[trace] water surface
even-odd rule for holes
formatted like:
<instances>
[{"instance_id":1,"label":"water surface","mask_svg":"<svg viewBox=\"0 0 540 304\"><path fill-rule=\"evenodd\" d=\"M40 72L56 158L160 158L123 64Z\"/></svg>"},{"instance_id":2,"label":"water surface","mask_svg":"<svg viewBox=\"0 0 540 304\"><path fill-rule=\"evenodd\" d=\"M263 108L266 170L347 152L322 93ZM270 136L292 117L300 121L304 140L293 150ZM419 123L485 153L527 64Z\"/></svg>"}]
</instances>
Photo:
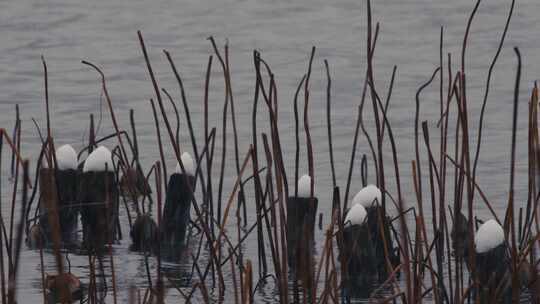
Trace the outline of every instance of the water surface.
<instances>
[{"instance_id":1,"label":"water surface","mask_svg":"<svg viewBox=\"0 0 540 304\"><path fill-rule=\"evenodd\" d=\"M121 128L129 128L129 109L134 109L143 164L147 170L159 155L149 100L154 94L135 31L142 30L160 86L170 91L178 103L180 99L179 87L161 49L170 51L183 78L198 139L202 142L203 85L207 60L212 51L208 36L213 35L220 46L229 40L233 90L235 98L241 155L245 154L251 142L250 124L254 90L253 49L257 49L272 67L277 79L281 138L289 174L289 184L293 184L294 144L292 102L295 87L305 72L311 46L317 47L311 82L310 119L314 144L316 193L327 224L330 207L331 184L325 116L326 84L323 60L329 60L333 80L332 113L336 165L338 184L345 185L356 118L366 66L366 1L341 0L337 1L264 1L260 0L190 1L159 0L155 1L55 1L3 1L0 7L0 127L12 130L16 103L20 106L23 128L22 154L35 162L38 153L39 139L31 119L45 126L43 76L40 56L45 55L49 69L49 84L54 134L58 144L70 143L80 150L86 137L90 112L100 118L100 136L112 133L110 117L103 104L98 76L93 70L81 64L81 60L89 60L102 67ZM397 75L389 114L397 142L407 205L415 205L410 175L414 152L414 93L439 64L439 27L444 26L444 53L451 52L454 72L458 70L459 54L467 17L473 6L473 1L413 0L398 1L382 0L373 4L374 21L380 21L380 33L375 57L376 83L378 91L385 96L393 66L397 65ZM540 8L537 1L522 0L517 4L507 40L493 76L478 174L478 181L501 217L506 204L509 162L512 98L516 59L511 47L519 46L524 56L517 156L517 202L524 205L527 193L526 174L526 106L532 83L537 80L540 67L540 42L537 38ZM475 131L488 68L496 49L509 7L509 1L493 0L482 3L473 24L466 60L469 84L469 108ZM125 300L127 287L132 284L144 286L146 282L143 256L127 252L129 241L126 237L114 250L120 297ZM18 285L20 302L29 303L41 301L38 253L24 248ZM216 126L220 137L223 99L223 77L218 62L214 60L210 97L210 126ZM436 124L439 113L438 85L426 89L421 99L420 119L428 121L434 142L438 143ZM228 197L234 181L234 157L228 152L224 199ZM84 277L88 272L86 256L70 255L72 271ZM2 179L2 213L8 215L10 181ZM185 150L191 148L184 119L182 119L181 143ZM358 146L357 169L362 154L369 153L367 141L361 136ZM255 259L257 252L256 243L251 242L244 248L245 256ZM169 171L174 167L174 155L164 134ZM354 171L352 183L352 195L361 187L359 169ZM268 132L266 113L261 110L260 132ZM228 151L232 152L231 124L228 128ZM265 288L260 298L272 299L273 293ZM366 110L366 124L372 129L369 106ZM301 159L301 171L307 171L307 160L304 155ZM2 177L9 177L5 154ZM52 255L45 253L46 265L53 265ZM482 215L489 215L479 202L476 209ZM317 230L317 240L320 247L323 233ZM390 163L390 145L384 153ZM221 151L221 141L217 140L216 151ZM250 212L249 221L254 222L254 212ZM393 172L389 170L389 180L393 180ZM121 222L127 227L124 215Z\"/></svg>"}]
</instances>

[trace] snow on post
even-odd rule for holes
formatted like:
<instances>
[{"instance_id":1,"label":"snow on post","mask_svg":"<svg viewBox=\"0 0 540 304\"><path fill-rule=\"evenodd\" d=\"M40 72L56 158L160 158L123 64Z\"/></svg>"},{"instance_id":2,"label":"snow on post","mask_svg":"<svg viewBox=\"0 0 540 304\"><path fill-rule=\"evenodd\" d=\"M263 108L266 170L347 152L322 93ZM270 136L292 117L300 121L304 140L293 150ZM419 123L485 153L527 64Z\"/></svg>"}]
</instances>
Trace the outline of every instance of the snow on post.
<instances>
[{"instance_id":1,"label":"snow on post","mask_svg":"<svg viewBox=\"0 0 540 304\"><path fill-rule=\"evenodd\" d=\"M118 187L111 153L105 146L100 146L91 153L84 162L83 171L80 177L78 200L81 204L81 220L83 231L83 243L85 247L100 250L104 248L103 246L110 240L116 240L117 231L116 226L118 215L113 211L117 209L118 197Z\"/></svg>"},{"instance_id":2,"label":"snow on post","mask_svg":"<svg viewBox=\"0 0 540 304\"><path fill-rule=\"evenodd\" d=\"M362 249L354 249L357 251L349 252L345 249L346 253L355 256L349 266L350 273L356 273L365 272L362 276L366 281L363 283L368 284L370 274L376 274L381 278L385 278L389 275L386 267L385 250L393 248L392 240L392 236L390 232L391 221L382 207L382 193L377 186L370 184L360 190L354 197L352 201L352 206L345 219L344 225L344 238L346 234L347 242L351 247L356 242L362 246ZM398 257L394 254L394 250L388 250L389 255L389 259L392 263L396 263ZM371 247L372 253L366 248Z\"/></svg>"},{"instance_id":3,"label":"snow on post","mask_svg":"<svg viewBox=\"0 0 540 304\"><path fill-rule=\"evenodd\" d=\"M194 162L191 156L188 152L184 152L181 156L181 160L184 167L185 173L186 175L193 176L195 175L195 167ZM175 169L175 173L179 174L183 174L182 169L179 163L178 162Z\"/></svg>"},{"instance_id":4,"label":"snow on post","mask_svg":"<svg viewBox=\"0 0 540 304\"><path fill-rule=\"evenodd\" d=\"M344 221L343 232L343 244L340 248L340 255L344 256L345 265L348 275L344 283L348 289L352 286L357 285L371 285L377 274L377 266L379 263L370 231L368 223L368 212L363 205L356 203L348 211Z\"/></svg>"},{"instance_id":5,"label":"snow on post","mask_svg":"<svg viewBox=\"0 0 540 304\"><path fill-rule=\"evenodd\" d=\"M367 212L363 205L359 204L354 204L348 212L345 218L344 223L345 227L353 226L358 225L363 225L365 222L367 216Z\"/></svg>"},{"instance_id":6,"label":"snow on post","mask_svg":"<svg viewBox=\"0 0 540 304\"><path fill-rule=\"evenodd\" d=\"M362 189L357 193L353 199L353 204L359 204L365 207L365 208L369 208L377 204L381 203L382 195L380 190L374 185L368 185Z\"/></svg>"},{"instance_id":7,"label":"snow on post","mask_svg":"<svg viewBox=\"0 0 540 304\"><path fill-rule=\"evenodd\" d=\"M298 192L297 197L308 198L311 196L311 178L310 176L306 174L301 177L298 181Z\"/></svg>"},{"instance_id":8,"label":"snow on post","mask_svg":"<svg viewBox=\"0 0 540 304\"><path fill-rule=\"evenodd\" d=\"M481 299L488 299L494 294L498 293L511 294L512 287L507 283L502 292L499 284L507 279L507 274L511 272L511 261L505 241L505 234L501 225L492 218L482 224L477 231L474 238L475 248L475 275L478 279L479 285L479 295ZM509 301L502 301L508 304Z\"/></svg>"},{"instance_id":9,"label":"snow on post","mask_svg":"<svg viewBox=\"0 0 540 304\"><path fill-rule=\"evenodd\" d=\"M475 235L475 249L477 253L484 253L489 251L495 248L504 242L505 238L504 235L504 231L500 224L494 220L490 219L481 225Z\"/></svg>"},{"instance_id":10,"label":"snow on post","mask_svg":"<svg viewBox=\"0 0 540 304\"><path fill-rule=\"evenodd\" d=\"M179 249L186 242L186 235L190 218L191 201L195 190L195 176L196 170L195 163L189 152L183 152L180 159L184 168L177 162L174 173L169 178L163 213L163 220L162 224L163 230L162 244L164 249L171 253Z\"/></svg>"},{"instance_id":11,"label":"snow on post","mask_svg":"<svg viewBox=\"0 0 540 304\"><path fill-rule=\"evenodd\" d=\"M100 146L89 155L84 163L83 172L102 172L106 170L110 172L114 171L114 166L112 160L112 155L110 151L104 146Z\"/></svg>"},{"instance_id":12,"label":"snow on post","mask_svg":"<svg viewBox=\"0 0 540 304\"><path fill-rule=\"evenodd\" d=\"M310 175L304 174L297 182L297 191L296 196L289 196L287 199L287 239L288 260L289 266L307 270L309 258L312 254L311 249L313 245L314 237L314 231L316 215L318 206L318 199L311 195L312 189L311 185L312 179Z\"/></svg>"},{"instance_id":13,"label":"snow on post","mask_svg":"<svg viewBox=\"0 0 540 304\"><path fill-rule=\"evenodd\" d=\"M67 144L58 148L55 153L58 167L59 170L67 170L71 169L76 170L77 168L77 154L71 145ZM48 162L44 157L42 160L42 168L48 168Z\"/></svg>"}]
</instances>

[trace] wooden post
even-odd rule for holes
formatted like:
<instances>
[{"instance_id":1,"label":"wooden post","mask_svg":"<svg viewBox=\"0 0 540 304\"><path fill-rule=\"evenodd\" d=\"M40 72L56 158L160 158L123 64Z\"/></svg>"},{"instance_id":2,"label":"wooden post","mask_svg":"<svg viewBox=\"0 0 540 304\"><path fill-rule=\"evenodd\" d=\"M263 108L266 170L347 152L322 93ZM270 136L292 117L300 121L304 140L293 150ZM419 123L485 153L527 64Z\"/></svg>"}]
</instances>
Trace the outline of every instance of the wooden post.
<instances>
[{"instance_id":1,"label":"wooden post","mask_svg":"<svg viewBox=\"0 0 540 304\"><path fill-rule=\"evenodd\" d=\"M372 241L370 227L368 223L361 225L350 225L343 229L343 245L340 251L342 256L341 260L345 263L344 284L344 294L347 298L352 297L365 297L369 295L375 282L377 281L378 265L377 266L378 259L375 247Z\"/></svg>"},{"instance_id":2,"label":"wooden post","mask_svg":"<svg viewBox=\"0 0 540 304\"><path fill-rule=\"evenodd\" d=\"M55 207L59 224L61 241L64 242L69 242L74 240L75 232L77 225L78 208L77 203L77 171L72 169L64 170L58 170L46 168L42 168L39 175L40 179L40 190L42 202L40 205L40 218L39 223L42 234L45 238L45 243L50 243L52 239L52 235L53 231L49 223L48 217L48 213L53 211L48 201L56 204ZM56 193L55 195L50 187L56 188Z\"/></svg>"},{"instance_id":3,"label":"wooden post","mask_svg":"<svg viewBox=\"0 0 540 304\"><path fill-rule=\"evenodd\" d=\"M195 190L195 177L191 175L187 175L176 173L170 177L167 189L166 197L161 226L162 240L161 244L166 248L173 249L177 249L184 245L186 233L190 218L190 210L193 193L191 192Z\"/></svg>"},{"instance_id":4,"label":"wooden post","mask_svg":"<svg viewBox=\"0 0 540 304\"><path fill-rule=\"evenodd\" d=\"M399 266L399 257L395 254L390 231L390 220L386 215L386 213L381 205L375 204L366 208L367 214L367 224L369 228L369 232L371 237L371 242L374 249L376 259L374 261L376 264L378 277L380 281L386 280L389 275L386 260L385 246L388 253L388 257L393 267Z\"/></svg>"},{"instance_id":5,"label":"wooden post","mask_svg":"<svg viewBox=\"0 0 540 304\"><path fill-rule=\"evenodd\" d=\"M508 254L508 248L505 243L504 243L486 252L482 253L475 252L475 256L476 276L479 282L478 291L480 294L481 303L490 303L494 300L501 303L512 303L511 278L509 277L505 277L505 275L511 274L510 263L510 258Z\"/></svg>"},{"instance_id":6,"label":"wooden post","mask_svg":"<svg viewBox=\"0 0 540 304\"><path fill-rule=\"evenodd\" d=\"M297 261L307 261L312 258L310 252L313 244L314 230L318 205L318 198L300 197L289 197L287 200L287 240L288 258L289 266L294 267Z\"/></svg>"},{"instance_id":7,"label":"wooden post","mask_svg":"<svg viewBox=\"0 0 540 304\"><path fill-rule=\"evenodd\" d=\"M79 186L79 200L81 204L81 218L83 229L83 242L86 247L98 250L108 243L110 239L114 239L116 228L118 197L118 193L117 184L114 172L101 171L97 172L90 171L81 174Z\"/></svg>"}]
</instances>

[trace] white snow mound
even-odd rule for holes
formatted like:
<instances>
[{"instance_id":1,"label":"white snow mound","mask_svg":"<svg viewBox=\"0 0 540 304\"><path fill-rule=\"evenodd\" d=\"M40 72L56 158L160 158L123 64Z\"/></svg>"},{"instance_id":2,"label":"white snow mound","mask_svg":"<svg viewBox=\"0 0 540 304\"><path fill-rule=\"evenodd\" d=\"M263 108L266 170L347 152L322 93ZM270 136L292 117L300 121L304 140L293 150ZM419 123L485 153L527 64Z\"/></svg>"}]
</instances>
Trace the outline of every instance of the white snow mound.
<instances>
[{"instance_id":1,"label":"white snow mound","mask_svg":"<svg viewBox=\"0 0 540 304\"><path fill-rule=\"evenodd\" d=\"M56 158L59 171L60 170L66 170L71 169L76 170L77 168L77 154L76 152L71 145L67 144L63 145L56 150Z\"/></svg>"},{"instance_id":2,"label":"white snow mound","mask_svg":"<svg viewBox=\"0 0 540 304\"><path fill-rule=\"evenodd\" d=\"M477 253L484 253L494 248L503 243L505 239L504 235L504 231L500 224L494 220L490 219L481 225L475 235L475 247Z\"/></svg>"},{"instance_id":3,"label":"white snow mound","mask_svg":"<svg viewBox=\"0 0 540 304\"><path fill-rule=\"evenodd\" d=\"M297 197L305 198L309 198L311 195L311 178L310 176L306 174L301 177L298 181L298 190Z\"/></svg>"},{"instance_id":4,"label":"white snow mound","mask_svg":"<svg viewBox=\"0 0 540 304\"><path fill-rule=\"evenodd\" d=\"M368 185L362 189L357 193L353 199L352 204L360 204L364 206L365 208L369 208L375 204L380 204L382 199L382 195L380 190L374 185Z\"/></svg>"},{"instance_id":5,"label":"white snow mound","mask_svg":"<svg viewBox=\"0 0 540 304\"><path fill-rule=\"evenodd\" d=\"M90 154L85 161L83 168L83 172L101 172L106 170L110 171L114 171L114 167L112 159L112 154L105 146L100 146Z\"/></svg>"},{"instance_id":6,"label":"white snow mound","mask_svg":"<svg viewBox=\"0 0 540 304\"><path fill-rule=\"evenodd\" d=\"M354 204L348 212L346 216L344 221L344 225L345 227L364 224L367 214L367 212L364 206L360 204Z\"/></svg>"},{"instance_id":7,"label":"white snow mound","mask_svg":"<svg viewBox=\"0 0 540 304\"><path fill-rule=\"evenodd\" d=\"M181 156L181 160L183 164L185 171L186 174L190 176L194 176L195 174L195 167L194 162L191 156L188 152L184 152ZM175 173L180 174L182 174L182 169L179 163L178 162L175 169Z\"/></svg>"}]
</instances>

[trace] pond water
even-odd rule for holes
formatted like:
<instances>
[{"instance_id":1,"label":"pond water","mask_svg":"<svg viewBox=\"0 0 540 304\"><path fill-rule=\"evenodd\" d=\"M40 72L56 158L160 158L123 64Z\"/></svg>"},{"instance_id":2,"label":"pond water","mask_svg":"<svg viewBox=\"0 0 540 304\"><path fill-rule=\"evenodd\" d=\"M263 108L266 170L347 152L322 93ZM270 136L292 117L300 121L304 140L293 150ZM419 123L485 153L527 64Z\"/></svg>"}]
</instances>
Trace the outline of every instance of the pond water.
<instances>
[{"instance_id":1,"label":"pond water","mask_svg":"<svg viewBox=\"0 0 540 304\"><path fill-rule=\"evenodd\" d=\"M79 150L87 138L89 114L94 113L99 120L99 136L112 133L110 117L103 101L98 76L93 70L81 64L81 60L88 60L102 67L121 128L129 129L129 109L134 109L143 166L146 171L159 157L155 129L149 100L154 94L135 31L142 30L159 83L180 102L180 92L162 49L170 51L183 78L198 142L202 143L204 77L208 56L213 53L208 37L214 36L219 46L229 41L233 91L235 99L240 155L245 155L251 142L251 113L255 83L252 50L257 49L271 66L277 79L281 138L290 184L294 175L294 120L292 102L295 88L306 70L311 46L317 46L311 82L310 119L315 161L315 192L319 199L319 211L324 214L324 223L328 225L332 188L326 130L326 78L323 60L328 59L332 76L332 113L337 180L343 191L346 182L355 124L366 67L366 2L350 0L326 1L319 0L277 1L250 0L200 1L159 0L155 1L81 1L53 0L49 1L1 1L0 9L0 128L13 129L16 103L20 106L23 130L22 152L34 165L39 152L39 138L31 119L45 127L43 76L40 56L44 55L48 63L52 124L57 144L69 143ZM386 92L393 66L398 68L389 113L397 143L407 206L415 206L411 175L411 162L414 158L414 116L415 92L439 64L439 28L443 25L445 53L451 52L454 71L458 69L459 55L467 18L474 5L473 1L415 0L394 1L382 0L372 4L374 21L380 21L380 33L374 61L376 85L380 92ZM517 3L507 40L493 75L477 180L501 217L507 201L509 169L512 102L516 60L512 47L517 45L524 56L517 155L516 197L519 205L524 205L527 195L527 102L533 82L539 78L540 62L538 31L540 4L533 0L522 0ZM509 9L509 0L483 1L473 24L467 56L469 109L474 139L488 68L496 49ZM121 217L125 238L114 249L119 298L125 302L129 285L146 286L146 272L143 255L128 253L127 220L123 212ZM20 303L36 303L41 301L39 253L23 247L18 285ZM210 93L210 127L215 126L220 139L224 83L219 63L214 59ZM430 129L435 130L439 115L438 84L426 89L421 98L420 120L427 120ZM229 123L224 196L228 199L235 178L232 129ZM2 211L5 220L10 211L9 154L4 152L2 172ZM71 269L86 282L88 260L85 255L70 254ZM187 286L190 266L170 264L166 266ZM175 166L174 156L166 135L162 133L169 172ZM361 154L369 154L367 140L360 136L355 168L359 168ZM245 256L255 260L257 255L256 242L251 241L243 248ZM191 148L186 124L182 118L181 144L186 150ZM351 196L361 188L360 170L356 169L353 173ZM272 285L258 295L261 300L273 301ZM267 115L261 110L260 132L268 132ZM54 272L53 255L45 253L47 271ZM300 172L307 171L306 149L302 149ZM248 223L255 221L254 203L249 205ZM316 249L321 247L323 232L316 229ZM476 203L479 216L489 216L483 205ZM373 133L373 120L366 113L366 124ZM171 289L168 295L172 302L180 296ZM432 141L438 143L438 132L432 131ZM221 140L216 140L216 151L221 154ZM388 144L385 155L390 162L391 151ZM217 181L219 159L213 172ZM370 171L369 182L374 183L374 176ZM188 253L183 261L190 265ZM390 181L389 190L396 193Z\"/></svg>"}]
</instances>

